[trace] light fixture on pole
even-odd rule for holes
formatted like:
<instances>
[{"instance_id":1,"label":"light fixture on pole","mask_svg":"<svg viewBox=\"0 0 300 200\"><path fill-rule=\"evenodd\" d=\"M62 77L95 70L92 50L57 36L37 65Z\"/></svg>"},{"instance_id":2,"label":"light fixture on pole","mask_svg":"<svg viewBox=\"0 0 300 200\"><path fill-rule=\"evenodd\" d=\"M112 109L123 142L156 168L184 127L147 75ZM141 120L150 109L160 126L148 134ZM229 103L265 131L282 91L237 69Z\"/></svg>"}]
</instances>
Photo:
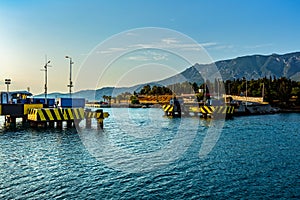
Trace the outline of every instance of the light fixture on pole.
<instances>
[{"instance_id":1,"label":"light fixture on pole","mask_svg":"<svg viewBox=\"0 0 300 200\"><path fill-rule=\"evenodd\" d=\"M7 100L8 102L9 94L9 86L11 83L11 79L5 79L5 83L7 86Z\"/></svg>"},{"instance_id":2,"label":"light fixture on pole","mask_svg":"<svg viewBox=\"0 0 300 200\"><path fill-rule=\"evenodd\" d=\"M11 83L11 79L5 79L5 83L7 86L7 93L9 93L9 86Z\"/></svg>"},{"instance_id":3,"label":"light fixture on pole","mask_svg":"<svg viewBox=\"0 0 300 200\"><path fill-rule=\"evenodd\" d=\"M73 62L71 57L69 56L65 56L65 58L69 59L70 63L70 74L69 81L69 85L66 86L69 87L69 93L71 99L72 93L72 89L73 85L72 80L72 64L74 64L74 62Z\"/></svg>"},{"instance_id":4,"label":"light fixture on pole","mask_svg":"<svg viewBox=\"0 0 300 200\"><path fill-rule=\"evenodd\" d=\"M44 69L40 70L43 71L45 71L45 83L44 88L45 100L45 104L47 104L47 78L48 74L47 76L48 67L52 67L49 65L47 65L51 62L49 61L51 60L47 61L47 56L45 60L46 60L45 66L44 64Z\"/></svg>"}]
</instances>

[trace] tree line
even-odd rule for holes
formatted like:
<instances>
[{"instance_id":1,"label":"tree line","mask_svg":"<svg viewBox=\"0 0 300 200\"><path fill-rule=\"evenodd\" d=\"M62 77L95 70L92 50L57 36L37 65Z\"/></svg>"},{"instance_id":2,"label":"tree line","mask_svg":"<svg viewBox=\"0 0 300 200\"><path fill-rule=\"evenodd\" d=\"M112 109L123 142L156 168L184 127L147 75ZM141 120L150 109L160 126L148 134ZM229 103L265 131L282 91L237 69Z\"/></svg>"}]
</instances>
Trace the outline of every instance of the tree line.
<instances>
[{"instance_id":1,"label":"tree line","mask_svg":"<svg viewBox=\"0 0 300 200\"><path fill-rule=\"evenodd\" d=\"M186 82L178 83L166 86L153 86L147 85L143 86L140 91L136 91L132 94L127 92L116 97L117 100L124 99L132 100L136 102L139 95L173 95L179 96L182 94L195 94L198 100L200 101L204 99L204 97L209 98L213 95L215 96L219 93L220 97L224 94L241 96L245 95L253 97L264 97L264 100L270 103L289 104L291 98L296 97L294 103L300 105L300 86L300 82L289 79L285 77L276 78L270 76L269 78L265 77L264 78L247 80L245 78L228 80L225 81L216 79L214 81L206 80L205 83L198 84L196 83Z\"/></svg>"}]
</instances>

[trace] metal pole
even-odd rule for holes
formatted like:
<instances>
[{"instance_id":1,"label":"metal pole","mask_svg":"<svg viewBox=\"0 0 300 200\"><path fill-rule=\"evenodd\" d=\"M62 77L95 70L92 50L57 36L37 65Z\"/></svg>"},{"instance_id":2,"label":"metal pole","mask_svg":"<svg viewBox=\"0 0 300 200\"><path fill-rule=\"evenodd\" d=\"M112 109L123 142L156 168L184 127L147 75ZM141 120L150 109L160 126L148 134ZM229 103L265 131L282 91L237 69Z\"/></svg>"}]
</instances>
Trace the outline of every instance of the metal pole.
<instances>
[{"instance_id":1,"label":"metal pole","mask_svg":"<svg viewBox=\"0 0 300 200\"><path fill-rule=\"evenodd\" d=\"M72 58L70 58L70 78L69 79L70 83L69 81L70 86L69 90L70 96L71 99L72 91Z\"/></svg>"},{"instance_id":2,"label":"metal pole","mask_svg":"<svg viewBox=\"0 0 300 200\"><path fill-rule=\"evenodd\" d=\"M7 86L7 100L8 102L6 103L9 103L9 86L11 83L11 79L5 79L5 83Z\"/></svg>"},{"instance_id":3,"label":"metal pole","mask_svg":"<svg viewBox=\"0 0 300 200\"><path fill-rule=\"evenodd\" d=\"M46 63L44 67L45 75L45 89L44 87L45 91L44 94L45 92L45 104L47 104L47 70L49 66L47 65L50 63L50 59L48 62L46 57Z\"/></svg>"},{"instance_id":4,"label":"metal pole","mask_svg":"<svg viewBox=\"0 0 300 200\"><path fill-rule=\"evenodd\" d=\"M65 56L66 59L67 57L70 61L70 72L69 83L68 88L69 86L69 91L70 99L72 96L72 86L73 88L72 79L72 64L74 64L74 62L72 62L72 58L69 56Z\"/></svg>"},{"instance_id":5,"label":"metal pole","mask_svg":"<svg viewBox=\"0 0 300 200\"><path fill-rule=\"evenodd\" d=\"M47 104L47 62L44 67L45 69L45 89L44 87L45 91L45 104Z\"/></svg>"}]
</instances>

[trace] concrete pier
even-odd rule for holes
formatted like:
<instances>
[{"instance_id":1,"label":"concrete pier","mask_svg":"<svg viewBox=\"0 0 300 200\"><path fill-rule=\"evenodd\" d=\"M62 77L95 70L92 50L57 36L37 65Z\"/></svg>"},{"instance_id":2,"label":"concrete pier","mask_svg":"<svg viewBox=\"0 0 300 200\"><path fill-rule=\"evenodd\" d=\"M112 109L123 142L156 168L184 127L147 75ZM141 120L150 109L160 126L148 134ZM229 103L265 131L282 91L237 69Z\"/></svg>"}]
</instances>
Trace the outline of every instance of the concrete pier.
<instances>
[{"instance_id":1,"label":"concrete pier","mask_svg":"<svg viewBox=\"0 0 300 200\"><path fill-rule=\"evenodd\" d=\"M91 128L93 118L97 119L97 127L103 130L104 124L104 118L106 118L110 115L108 113L104 113L102 109L95 111L88 110L84 110L84 108L42 108L43 105L32 104L34 105L20 104L11 104L1 105L0 103L0 115L5 115L5 124L12 126L16 126L16 119L21 118L23 124L28 124L33 127L51 128L55 128L62 129L65 123L67 128L71 128L79 125L80 122L85 119L86 124L86 128Z\"/></svg>"}]
</instances>

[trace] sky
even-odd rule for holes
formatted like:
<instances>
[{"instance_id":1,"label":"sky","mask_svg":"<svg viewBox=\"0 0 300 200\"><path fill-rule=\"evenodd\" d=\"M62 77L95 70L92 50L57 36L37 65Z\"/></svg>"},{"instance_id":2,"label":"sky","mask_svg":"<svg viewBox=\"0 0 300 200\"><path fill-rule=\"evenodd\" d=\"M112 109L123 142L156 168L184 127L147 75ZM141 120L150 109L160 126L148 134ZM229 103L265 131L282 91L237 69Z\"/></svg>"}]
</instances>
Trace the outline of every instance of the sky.
<instances>
[{"instance_id":1,"label":"sky","mask_svg":"<svg viewBox=\"0 0 300 200\"><path fill-rule=\"evenodd\" d=\"M7 90L3 80L9 77L12 81L9 90L25 90L29 87L32 93L39 94L44 92L44 74L42 70L46 62L45 55L50 62L48 69L48 92L68 92L69 76L69 59L65 58L66 54L72 58L72 78L74 86L73 90L92 89L108 86L128 86L143 82L161 79L182 71L195 62L204 63L246 55L260 54L267 55L274 53L283 54L300 50L300 11L300 1L286 0L218 0L192 0L188 1L160 0L118 0L106 1L94 0L0 0L0 91ZM194 49L195 54L186 52L184 57L181 51L185 48ZM109 56L112 50L119 53L117 57ZM186 60L186 56L196 58ZM139 49L127 48L135 46ZM171 49L166 46L173 45ZM200 54L196 60L200 48Z\"/></svg>"}]
</instances>

